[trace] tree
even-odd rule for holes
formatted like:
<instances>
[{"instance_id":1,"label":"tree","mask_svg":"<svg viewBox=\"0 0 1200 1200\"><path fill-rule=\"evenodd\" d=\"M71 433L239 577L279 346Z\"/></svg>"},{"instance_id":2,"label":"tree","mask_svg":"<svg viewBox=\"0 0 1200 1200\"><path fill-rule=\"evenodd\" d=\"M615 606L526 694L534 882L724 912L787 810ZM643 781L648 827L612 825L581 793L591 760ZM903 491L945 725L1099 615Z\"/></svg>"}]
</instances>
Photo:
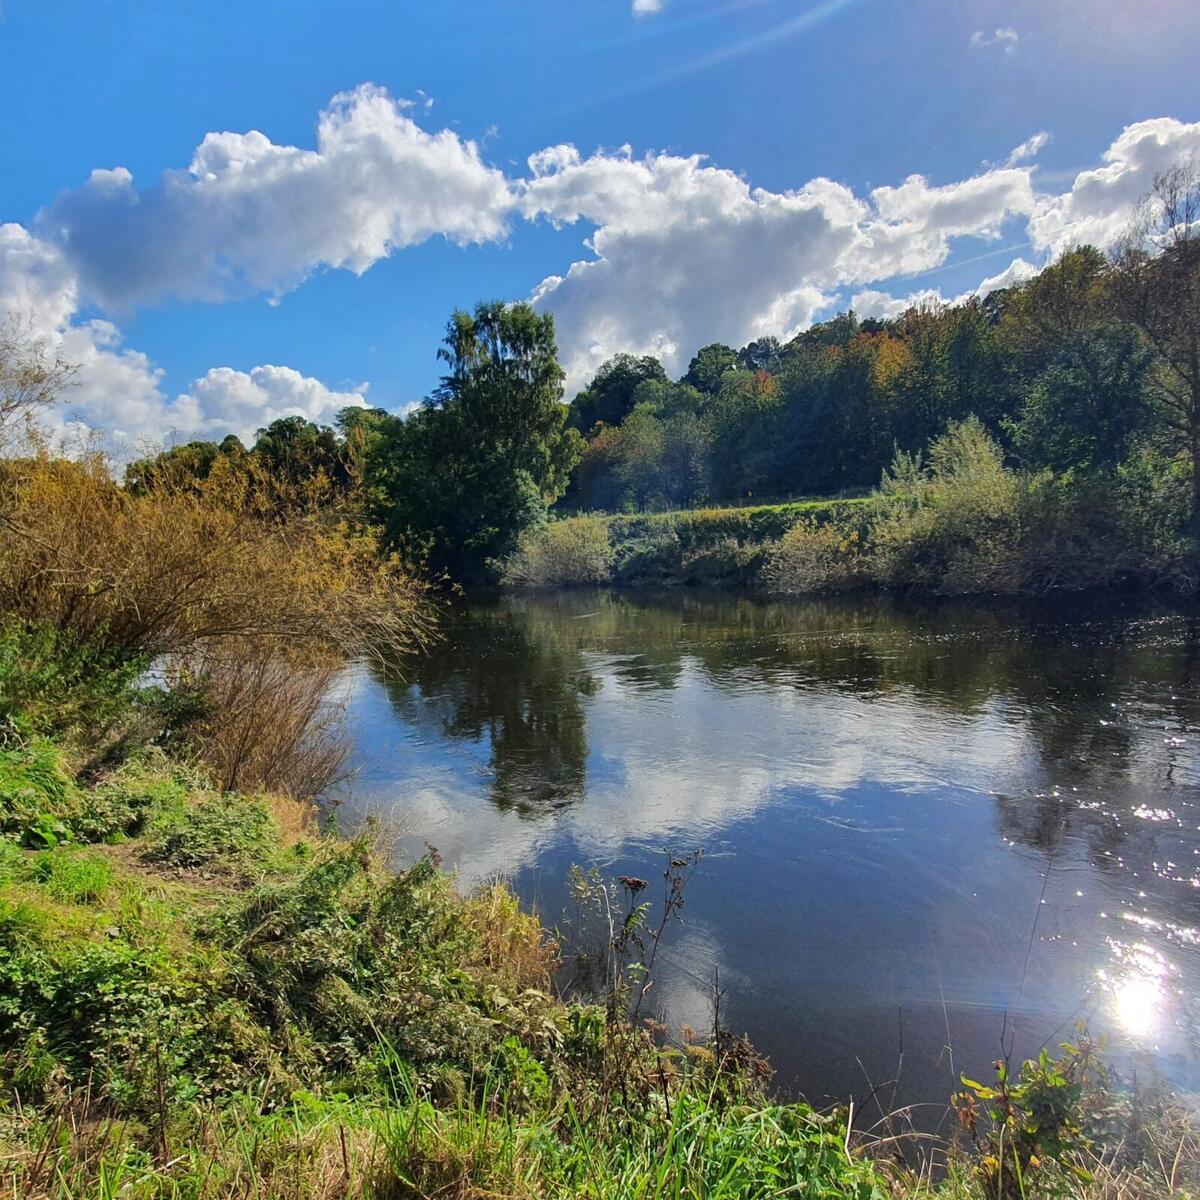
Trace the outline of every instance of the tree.
<instances>
[{"instance_id":1,"label":"tree","mask_svg":"<svg viewBox=\"0 0 1200 1200\"><path fill-rule=\"evenodd\" d=\"M145 495L166 483L176 488L200 483L208 478L216 461L223 453L224 442L220 445L211 441L194 441L171 447L153 456L133 461L126 466L124 474L124 487L133 495Z\"/></svg>"},{"instance_id":2,"label":"tree","mask_svg":"<svg viewBox=\"0 0 1200 1200\"><path fill-rule=\"evenodd\" d=\"M278 418L265 428L258 430L252 453L270 477L282 483L301 485L315 481L321 473L334 486L344 486L349 480L338 440L333 430L316 424L300 415Z\"/></svg>"},{"instance_id":3,"label":"tree","mask_svg":"<svg viewBox=\"0 0 1200 1200\"><path fill-rule=\"evenodd\" d=\"M371 456L367 482L378 491L392 539L416 538L427 548L432 563L458 579L478 579L488 571L488 563L511 552L524 528L545 517L548 505L562 495L583 448L579 432L566 426L567 408L561 403L563 372L558 362L552 314L537 314L530 305L481 302L472 313L456 311L451 318L439 357L449 368L438 389L420 410L385 430Z\"/></svg>"},{"instance_id":4,"label":"tree","mask_svg":"<svg viewBox=\"0 0 1200 1200\"><path fill-rule=\"evenodd\" d=\"M732 348L720 343L714 343L700 349L690 362L688 369L681 382L711 395L715 395L720 391L723 378L727 372L738 369L738 355Z\"/></svg>"},{"instance_id":5,"label":"tree","mask_svg":"<svg viewBox=\"0 0 1200 1200\"><path fill-rule=\"evenodd\" d=\"M57 400L74 375L76 368L49 350L46 344L35 336L28 322L23 321L14 314L7 317L0 325L0 452L16 437L23 423Z\"/></svg>"},{"instance_id":6,"label":"tree","mask_svg":"<svg viewBox=\"0 0 1200 1200\"><path fill-rule=\"evenodd\" d=\"M1111 320L1110 306L1106 288L1110 267L1103 254L1092 245L1070 248L1034 277L1017 287L1005 290L999 322L999 335L1005 349L1032 361L1037 370L1057 353L1064 341Z\"/></svg>"},{"instance_id":7,"label":"tree","mask_svg":"<svg viewBox=\"0 0 1200 1200\"><path fill-rule=\"evenodd\" d=\"M737 362L741 369L753 371L766 371L773 374L778 373L783 348L778 338L773 336L764 336L752 341L737 354Z\"/></svg>"},{"instance_id":8,"label":"tree","mask_svg":"<svg viewBox=\"0 0 1200 1200\"><path fill-rule=\"evenodd\" d=\"M1200 180L1195 167L1180 165L1157 177L1116 253L1110 288L1117 313L1142 333L1154 357L1153 394L1156 411L1174 447L1186 462L1192 481L1192 520L1200 525Z\"/></svg>"},{"instance_id":9,"label":"tree","mask_svg":"<svg viewBox=\"0 0 1200 1200\"><path fill-rule=\"evenodd\" d=\"M616 355L602 365L587 388L571 401L569 423L583 434L589 434L599 421L607 425L618 425L633 408L636 402L635 396L640 386L648 382L667 382L667 376L659 360L651 356L636 357L626 353Z\"/></svg>"},{"instance_id":10,"label":"tree","mask_svg":"<svg viewBox=\"0 0 1200 1200\"><path fill-rule=\"evenodd\" d=\"M709 442L708 471L713 497L725 499L769 493L777 489L777 469L781 444L780 429L785 412L780 396L778 382L765 372L734 371L724 376L719 396L707 414Z\"/></svg>"},{"instance_id":11,"label":"tree","mask_svg":"<svg viewBox=\"0 0 1200 1200\"><path fill-rule=\"evenodd\" d=\"M1037 376L1027 393L1018 419L1010 425L1015 450L1027 464L1065 471L1073 468L1089 472L1110 471L1128 458L1134 439L1146 420L1149 356L1136 332L1126 327L1112 326L1102 330L1080 332L1061 348L1054 360Z\"/></svg>"}]
</instances>

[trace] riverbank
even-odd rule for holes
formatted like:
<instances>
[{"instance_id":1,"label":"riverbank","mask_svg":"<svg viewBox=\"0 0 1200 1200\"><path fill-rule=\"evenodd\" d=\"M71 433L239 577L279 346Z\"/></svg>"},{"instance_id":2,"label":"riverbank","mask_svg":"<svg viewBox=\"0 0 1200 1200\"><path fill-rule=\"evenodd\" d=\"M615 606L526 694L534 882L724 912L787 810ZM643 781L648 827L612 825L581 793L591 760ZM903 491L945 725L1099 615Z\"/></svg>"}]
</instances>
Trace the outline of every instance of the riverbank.
<instances>
[{"instance_id":1,"label":"riverbank","mask_svg":"<svg viewBox=\"0 0 1200 1200\"><path fill-rule=\"evenodd\" d=\"M36 681L16 653L0 657L5 695L33 697L6 707L0 769L0 1172L7 1194L24 1197L159 1196L764 1197L1009 1196L1003 1170L1023 1170L1022 1195L1180 1195L1196 1176L1195 1132L1168 1098L1123 1094L1083 1055L1030 1068L995 1096L981 1093L960 1107L984 1150L973 1157L969 1140L937 1149L940 1183L894 1160L903 1125L770 1101L762 1065L743 1041L720 1029L679 1039L628 1017L629 998L643 991L658 935L670 922L635 879L604 888L616 920L605 949L607 983L594 1003L556 999L550 980L563 947L498 884L461 896L431 854L390 871L387 835L377 828L350 839L319 831L307 805L284 796L224 791L166 735L171 696L132 687L94 667L79 698L125 732L116 744L52 728L55 715L37 707L55 667L43 661ZM1019 1137L1011 1164L984 1111L990 1105ZM57 690L55 712L80 712L67 691ZM668 882L687 866L667 866Z\"/></svg>"},{"instance_id":2,"label":"riverbank","mask_svg":"<svg viewBox=\"0 0 1200 1200\"><path fill-rule=\"evenodd\" d=\"M651 589L674 586L759 590L766 588L764 572L777 551L781 539L798 524L856 526L870 522L874 499L866 498L809 500L775 504L705 508L642 514L592 514L559 518L527 535L518 554L507 564L506 581L510 586L532 588L606 586Z\"/></svg>"},{"instance_id":3,"label":"riverbank","mask_svg":"<svg viewBox=\"0 0 1200 1200\"><path fill-rule=\"evenodd\" d=\"M932 595L1004 594L1018 596L1136 585L1181 595L1194 595L1200 587L1200 556L1189 522L1185 478L1145 462L1132 462L1109 474L1034 472L1010 467L999 444L973 419L952 427L930 447L928 460L899 456L877 490L864 498L634 516L586 516L560 519L526 532L516 553L503 564L502 579L512 587L693 585L742 588L775 595L809 595L885 588Z\"/></svg>"}]
</instances>

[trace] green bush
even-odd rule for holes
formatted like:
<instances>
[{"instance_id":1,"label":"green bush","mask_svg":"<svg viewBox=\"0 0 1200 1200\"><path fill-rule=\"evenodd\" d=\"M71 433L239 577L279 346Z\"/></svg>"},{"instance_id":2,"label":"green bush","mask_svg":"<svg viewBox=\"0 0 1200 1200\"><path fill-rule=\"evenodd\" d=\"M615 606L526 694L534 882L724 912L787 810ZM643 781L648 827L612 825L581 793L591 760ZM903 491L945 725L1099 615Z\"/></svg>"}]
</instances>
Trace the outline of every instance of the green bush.
<instances>
[{"instance_id":1,"label":"green bush","mask_svg":"<svg viewBox=\"0 0 1200 1200\"><path fill-rule=\"evenodd\" d=\"M840 520L820 523L804 517L784 534L764 570L764 580L767 590L780 594L800 595L811 593L845 591L863 587L872 582L871 563L862 529Z\"/></svg>"},{"instance_id":2,"label":"green bush","mask_svg":"<svg viewBox=\"0 0 1200 1200\"><path fill-rule=\"evenodd\" d=\"M522 536L516 552L504 564L500 577L506 585L533 588L597 585L608 581L613 559L613 550L605 521L598 517L575 517L553 521L532 529Z\"/></svg>"},{"instance_id":3,"label":"green bush","mask_svg":"<svg viewBox=\"0 0 1200 1200\"><path fill-rule=\"evenodd\" d=\"M73 822L78 810L79 794L72 775L59 748L49 741L35 737L24 744L18 743L0 751L0 833L17 838L22 844L33 847L49 847L71 837Z\"/></svg>"},{"instance_id":4,"label":"green bush","mask_svg":"<svg viewBox=\"0 0 1200 1200\"><path fill-rule=\"evenodd\" d=\"M43 735L72 735L97 741L126 718L145 693L135 685L147 666L143 659L124 658L105 648L77 644L50 626L30 626L14 619L0 624L0 726L19 723L31 733Z\"/></svg>"},{"instance_id":5,"label":"green bush","mask_svg":"<svg viewBox=\"0 0 1200 1200\"><path fill-rule=\"evenodd\" d=\"M870 571L880 583L940 593L991 592L1032 595L1129 583L1166 584L1184 592L1196 587L1196 556L1185 528L1182 482L1167 471L1136 460L1113 475L1084 475L1019 472L1005 467L1002 450L975 418L949 428L931 447L928 465L901 454L880 489L886 500L869 530Z\"/></svg>"},{"instance_id":6,"label":"green bush","mask_svg":"<svg viewBox=\"0 0 1200 1200\"><path fill-rule=\"evenodd\" d=\"M180 807L171 807L157 816L148 835L144 855L148 860L185 868L261 864L266 862L278 844L278 833L271 815L262 801L232 793L209 792Z\"/></svg>"}]
</instances>

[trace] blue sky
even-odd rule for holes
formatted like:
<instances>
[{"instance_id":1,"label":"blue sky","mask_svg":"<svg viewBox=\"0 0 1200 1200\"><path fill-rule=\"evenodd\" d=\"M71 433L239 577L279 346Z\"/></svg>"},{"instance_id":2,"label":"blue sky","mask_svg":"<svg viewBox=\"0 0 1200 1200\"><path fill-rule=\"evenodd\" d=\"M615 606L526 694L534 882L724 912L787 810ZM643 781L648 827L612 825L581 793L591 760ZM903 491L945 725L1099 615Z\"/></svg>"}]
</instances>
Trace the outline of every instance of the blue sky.
<instances>
[{"instance_id":1,"label":"blue sky","mask_svg":"<svg viewBox=\"0 0 1200 1200\"><path fill-rule=\"evenodd\" d=\"M1110 238L1157 168L1200 152L1200 100L1193 59L1200 22L1193 0L640 0L566 0L476 0L460 3L264 0L210 6L171 0L1 0L0 38L0 300L82 365L70 412L128 442L252 429L286 410L323 418L354 398L398 409L422 397L437 377L436 345L449 310L485 297L530 298L555 312L572 388L615 350L658 351L677 370L703 341L790 332L853 301L865 313L931 290L952 299L995 277L1015 278L1071 240Z\"/></svg>"}]
</instances>

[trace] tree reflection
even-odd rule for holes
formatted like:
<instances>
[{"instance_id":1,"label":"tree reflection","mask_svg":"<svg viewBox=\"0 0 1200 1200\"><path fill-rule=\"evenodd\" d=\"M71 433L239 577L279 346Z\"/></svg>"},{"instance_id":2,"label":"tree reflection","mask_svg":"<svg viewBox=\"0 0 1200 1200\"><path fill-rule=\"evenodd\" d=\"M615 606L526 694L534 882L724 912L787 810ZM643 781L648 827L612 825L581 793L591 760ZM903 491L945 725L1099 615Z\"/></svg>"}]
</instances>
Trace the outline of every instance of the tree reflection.
<instances>
[{"instance_id":1,"label":"tree reflection","mask_svg":"<svg viewBox=\"0 0 1200 1200\"><path fill-rule=\"evenodd\" d=\"M698 672L711 692L780 690L849 695L871 704L897 695L932 712L1020 727L1036 757L1028 791L995 797L999 833L1042 854L1057 855L1068 840L1083 846L1101 870L1132 859L1150 875L1167 831L1132 815L1169 791L1195 816L1196 795L1176 778L1172 736L1200 730L1200 634L1195 616L1149 613L1106 597L1045 606L951 602L915 604L879 596L771 604L732 596L571 593L552 597L516 598L454 611L445 623L443 642L399 672L385 672L389 696L408 722L490 746L490 799L500 807L531 815L576 802L585 795L588 757L586 701L603 683L619 696L671 691ZM896 721L896 711L883 704L865 711L881 722Z\"/></svg>"},{"instance_id":2,"label":"tree reflection","mask_svg":"<svg viewBox=\"0 0 1200 1200\"><path fill-rule=\"evenodd\" d=\"M556 639L541 638L517 612L487 609L452 613L443 624L443 639L427 654L382 672L390 701L408 722L418 727L434 722L443 734L457 739L486 740L490 748L489 799L500 808L528 817L570 804L584 796L587 758L586 720L582 701L598 687L578 651Z\"/></svg>"}]
</instances>

